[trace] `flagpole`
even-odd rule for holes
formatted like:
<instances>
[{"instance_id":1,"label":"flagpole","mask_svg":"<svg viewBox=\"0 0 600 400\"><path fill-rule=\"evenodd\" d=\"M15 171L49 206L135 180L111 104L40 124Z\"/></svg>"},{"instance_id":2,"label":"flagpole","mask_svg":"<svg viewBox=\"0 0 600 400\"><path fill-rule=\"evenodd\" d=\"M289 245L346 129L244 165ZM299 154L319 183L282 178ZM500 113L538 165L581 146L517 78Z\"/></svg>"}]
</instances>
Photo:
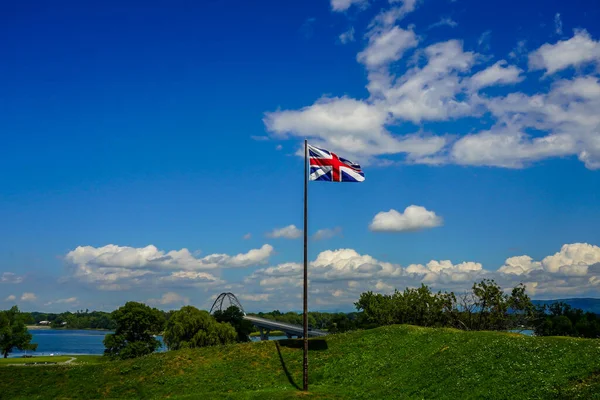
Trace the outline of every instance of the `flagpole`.
<instances>
[{"instance_id":1,"label":"flagpole","mask_svg":"<svg viewBox=\"0 0 600 400\"><path fill-rule=\"evenodd\" d=\"M303 340L304 344L303 359L303 390L308 392L308 310L308 304L307 300L308 292L307 272L308 242L307 204L308 198L308 150L307 139L305 139L304 145L305 149L304 172L304 284L303 291L304 289L303 300Z\"/></svg>"}]
</instances>

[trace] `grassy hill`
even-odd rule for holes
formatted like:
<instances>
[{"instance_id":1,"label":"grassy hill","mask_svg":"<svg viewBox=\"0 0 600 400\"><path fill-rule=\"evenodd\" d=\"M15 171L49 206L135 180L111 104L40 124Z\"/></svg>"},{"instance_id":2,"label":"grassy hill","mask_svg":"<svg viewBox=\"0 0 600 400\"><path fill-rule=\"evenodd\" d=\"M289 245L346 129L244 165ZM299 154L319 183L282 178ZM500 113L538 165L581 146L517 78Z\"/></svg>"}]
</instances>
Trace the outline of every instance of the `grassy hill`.
<instances>
[{"instance_id":1,"label":"grassy hill","mask_svg":"<svg viewBox=\"0 0 600 400\"><path fill-rule=\"evenodd\" d=\"M1 399L92 398L159 398L210 399L214 398L267 399L311 398L323 399L482 398L504 399L539 398L563 398L600 399L600 340L550 337L539 338L496 332L467 332L448 329L432 329L409 326L390 326L371 330L330 336L323 340L311 340L310 363L311 380L310 395L303 395L296 387L302 383L301 370L302 355L301 341L265 342L162 353L128 361L108 362L91 365L28 367L13 366L0 368L0 395Z\"/></svg>"}]
</instances>

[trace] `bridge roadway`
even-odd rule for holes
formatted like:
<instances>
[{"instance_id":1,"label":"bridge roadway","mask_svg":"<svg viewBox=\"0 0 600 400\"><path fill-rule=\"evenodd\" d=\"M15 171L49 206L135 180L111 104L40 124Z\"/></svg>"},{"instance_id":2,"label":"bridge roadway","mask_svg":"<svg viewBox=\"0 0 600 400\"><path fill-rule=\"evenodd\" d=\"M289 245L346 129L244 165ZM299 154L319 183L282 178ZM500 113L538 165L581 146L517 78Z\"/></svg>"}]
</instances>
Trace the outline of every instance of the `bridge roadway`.
<instances>
[{"instance_id":1,"label":"bridge roadway","mask_svg":"<svg viewBox=\"0 0 600 400\"><path fill-rule=\"evenodd\" d=\"M268 340L269 332L272 330L279 330L284 332L289 339L295 336L299 338L303 337L303 328L302 326L285 323L247 315L243 318L253 323L258 329L259 327L261 340ZM308 330L308 337L318 337L327 335L327 332L316 330Z\"/></svg>"}]
</instances>

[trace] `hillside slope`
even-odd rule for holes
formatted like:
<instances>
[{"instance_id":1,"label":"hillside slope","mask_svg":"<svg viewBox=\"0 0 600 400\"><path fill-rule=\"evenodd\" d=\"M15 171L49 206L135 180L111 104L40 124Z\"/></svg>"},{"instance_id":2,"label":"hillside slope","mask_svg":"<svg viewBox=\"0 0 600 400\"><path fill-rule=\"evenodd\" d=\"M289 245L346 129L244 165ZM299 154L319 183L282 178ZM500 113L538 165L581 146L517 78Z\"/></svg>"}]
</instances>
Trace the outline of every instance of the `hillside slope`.
<instances>
[{"instance_id":1,"label":"hillside slope","mask_svg":"<svg viewBox=\"0 0 600 400\"><path fill-rule=\"evenodd\" d=\"M334 399L343 398L397 399L402 398L580 398L585 399L600 398L600 341L568 338L539 338L495 332L467 332L448 329L432 329L409 326L391 326L370 330L330 336L323 340L311 340L310 362L311 380L311 396L301 395L296 386L301 384L302 341L264 342L156 354L135 360L103 363L94 365L38 367L0 367L0 395L1 399L92 398L245 398L270 399L306 397Z\"/></svg>"}]
</instances>

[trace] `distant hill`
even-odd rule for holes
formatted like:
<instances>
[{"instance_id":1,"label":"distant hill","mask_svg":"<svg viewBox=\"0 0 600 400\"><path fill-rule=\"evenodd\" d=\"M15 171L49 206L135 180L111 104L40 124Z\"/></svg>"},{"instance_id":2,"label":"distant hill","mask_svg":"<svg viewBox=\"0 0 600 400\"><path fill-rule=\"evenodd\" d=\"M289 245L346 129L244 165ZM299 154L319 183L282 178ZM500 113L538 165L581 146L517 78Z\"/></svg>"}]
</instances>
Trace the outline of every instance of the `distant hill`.
<instances>
[{"instance_id":1,"label":"distant hill","mask_svg":"<svg viewBox=\"0 0 600 400\"><path fill-rule=\"evenodd\" d=\"M570 305L571 307L580 309L598 314L600 314L600 299L594 298L569 298L565 299L545 300L533 300L533 304L551 304L557 302L562 302Z\"/></svg>"}]
</instances>

